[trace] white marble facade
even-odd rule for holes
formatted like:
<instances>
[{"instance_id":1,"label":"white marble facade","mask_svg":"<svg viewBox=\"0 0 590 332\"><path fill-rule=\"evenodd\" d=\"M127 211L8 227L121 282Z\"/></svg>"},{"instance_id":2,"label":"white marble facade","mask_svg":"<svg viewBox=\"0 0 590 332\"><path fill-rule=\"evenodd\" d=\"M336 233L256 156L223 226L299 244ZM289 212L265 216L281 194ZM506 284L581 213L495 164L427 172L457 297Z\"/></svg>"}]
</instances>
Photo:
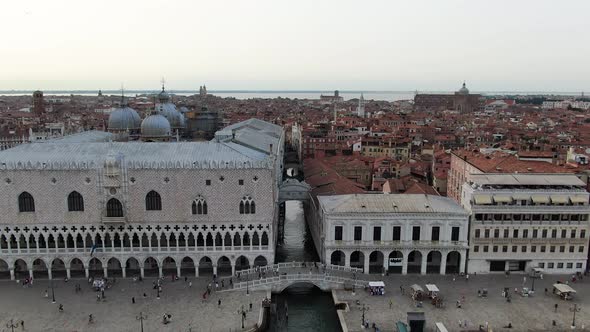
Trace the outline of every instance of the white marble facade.
<instances>
[{"instance_id":1,"label":"white marble facade","mask_svg":"<svg viewBox=\"0 0 590 332\"><path fill-rule=\"evenodd\" d=\"M119 276L176 274L193 276L205 273L228 274L251 266L273 264L278 210L278 187L281 175L276 169L281 169L283 136L281 127L253 119L233 126L233 131L238 132L244 128L252 135L260 135L263 142L271 141L279 148L275 150L249 146L233 136L208 142L151 143L136 142L124 143L33 143L0 152L0 274L4 277L21 278L29 275L37 278L63 276L115 275Z\"/></svg>"}]
</instances>

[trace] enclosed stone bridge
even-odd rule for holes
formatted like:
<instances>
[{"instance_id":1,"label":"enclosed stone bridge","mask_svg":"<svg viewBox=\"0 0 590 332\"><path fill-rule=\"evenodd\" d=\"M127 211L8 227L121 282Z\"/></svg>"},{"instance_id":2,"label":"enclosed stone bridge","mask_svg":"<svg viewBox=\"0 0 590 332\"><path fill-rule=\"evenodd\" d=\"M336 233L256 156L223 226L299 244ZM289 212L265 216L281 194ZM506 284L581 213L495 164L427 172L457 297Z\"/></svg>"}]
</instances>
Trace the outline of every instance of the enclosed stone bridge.
<instances>
[{"instance_id":1,"label":"enclosed stone bridge","mask_svg":"<svg viewBox=\"0 0 590 332\"><path fill-rule=\"evenodd\" d=\"M280 293L288 287L293 285L302 283L314 285L324 291L349 287L363 288L368 285L368 281L359 279L356 276L363 276L362 269L334 265L330 265L314 262L291 262L289 263L281 263L240 271L239 277L239 281L234 283L232 290L270 290L274 293Z\"/></svg>"}]
</instances>

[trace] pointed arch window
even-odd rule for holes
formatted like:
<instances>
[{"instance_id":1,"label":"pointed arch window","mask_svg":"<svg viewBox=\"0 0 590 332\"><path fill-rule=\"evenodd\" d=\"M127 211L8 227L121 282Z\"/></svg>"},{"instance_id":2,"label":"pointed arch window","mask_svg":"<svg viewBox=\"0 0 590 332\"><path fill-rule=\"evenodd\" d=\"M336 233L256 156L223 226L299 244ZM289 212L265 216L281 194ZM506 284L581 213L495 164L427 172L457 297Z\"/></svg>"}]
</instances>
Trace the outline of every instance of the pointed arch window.
<instances>
[{"instance_id":1,"label":"pointed arch window","mask_svg":"<svg viewBox=\"0 0 590 332\"><path fill-rule=\"evenodd\" d=\"M107 203L107 217L123 217L123 208L121 202L115 198L111 198Z\"/></svg>"},{"instance_id":2,"label":"pointed arch window","mask_svg":"<svg viewBox=\"0 0 590 332\"><path fill-rule=\"evenodd\" d=\"M199 195L192 203L192 214L195 215L204 215L208 214L208 208L206 200L201 196Z\"/></svg>"},{"instance_id":3,"label":"pointed arch window","mask_svg":"<svg viewBox=\"0 0 590 332\"><path fill-rule=\"evenodd\" d=\"M240 214L255 214L256 208L254 200L249 196L244 196L240 202L239 206L239 210Z\"/></svg>"},{"instance_id":4,"label":"pointed arch window","mask_svg":"<svg viewBox=\"0 0 590 332\"><path fill-rule=\"evenodd\" d=\"M145 198L146 204L146 210L150 211L157 210L162 210L161 198L160 194L155 191L151 190L146 196L146 200Z\"/></svg>"},{"instance_id":5,"label":"pointed arch window","mask_svg":"<svg viewBox=\"0 0 590 332\"><path fill-rule=\"evenodd\" d=\"M19 209L20 212L34 212L35 210L34 198L31 194L27 192L24 192L19 195L18 199Z\"/></svg>"},{"instance_id":6,"label":"pointed arch window","mask_svg":"<svg viewBox=\"0 0 590 332\"><path fill-rule=\"evenodd\" d=\"M79 193L76 191L72 191L68 196L68 211L84 211L84 205L83 196Z\"/></svg>"}]
</instances>

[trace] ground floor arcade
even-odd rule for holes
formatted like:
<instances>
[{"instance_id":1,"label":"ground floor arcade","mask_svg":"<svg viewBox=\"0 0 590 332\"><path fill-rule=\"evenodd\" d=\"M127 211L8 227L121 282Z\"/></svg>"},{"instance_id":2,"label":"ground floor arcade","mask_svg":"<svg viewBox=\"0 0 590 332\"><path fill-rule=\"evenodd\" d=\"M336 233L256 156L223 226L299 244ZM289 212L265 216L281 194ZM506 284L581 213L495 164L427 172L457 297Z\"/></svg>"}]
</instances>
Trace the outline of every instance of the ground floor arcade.
<instances>
[{"instance_id":1,"label":"ground floor arcade","mask_svg":"<svg viewBox=\"0 0 590 332\"><path fill-rule=\"evenodd\" d=\"M465 272L466 254L466 249L434 249L430 250L416 249L412 250L406 249L398 249L386 250L382 249L368 250L340 249L331 249L326 252L326 256L330 264L351 267L362 268L365 273L391 273L406 274L410 273L423 274L454 274Z\"/></svg>"},{"instance_id":2,"label":"ground floor arcade","mask_svg":"<svg viewBox=\"0 0 590 332\"><path fill-rule=\"evenodd\" d=\"M35 279L69 278L82 277L131 277L135 276L150 277L161 277L174 275L181 276L197 276L211 275L226 276L233 275L237 272L255 266L264 266L273 262L268 255L251 253L247 255L201 255L197 256L191 255L151 255L147 256L133 255L104 255L80 257L59 256L49 257L5 257L0 260L0 278L20 279L31 276Z\"/></svg>"}]
</instances>

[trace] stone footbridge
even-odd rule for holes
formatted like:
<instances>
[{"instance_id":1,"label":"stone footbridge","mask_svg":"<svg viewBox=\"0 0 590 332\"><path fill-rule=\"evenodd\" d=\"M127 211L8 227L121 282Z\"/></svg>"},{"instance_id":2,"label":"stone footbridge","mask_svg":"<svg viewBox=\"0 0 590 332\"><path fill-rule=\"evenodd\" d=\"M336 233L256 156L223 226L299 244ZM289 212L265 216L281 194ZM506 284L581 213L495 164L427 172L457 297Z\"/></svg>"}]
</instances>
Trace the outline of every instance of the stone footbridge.
<instances>
[{"instance_id":1,"label":"stone footbridge","mask_svg":"<svg viewBox=\"0 0 590 332\"><path fill-rule=\"evenodd\" d=\"M312 284L324 291L349 287L363 288L369 284L367 280L358 279L357 276L363 276L363 269L312 262L290 262L288 263L281 263L253 268L247 270L243 270L238 273L238 280L233 284L233 288L228 290L269 290L280 293L289 286L300 283Z\"/></svg>"}]
</instances>

